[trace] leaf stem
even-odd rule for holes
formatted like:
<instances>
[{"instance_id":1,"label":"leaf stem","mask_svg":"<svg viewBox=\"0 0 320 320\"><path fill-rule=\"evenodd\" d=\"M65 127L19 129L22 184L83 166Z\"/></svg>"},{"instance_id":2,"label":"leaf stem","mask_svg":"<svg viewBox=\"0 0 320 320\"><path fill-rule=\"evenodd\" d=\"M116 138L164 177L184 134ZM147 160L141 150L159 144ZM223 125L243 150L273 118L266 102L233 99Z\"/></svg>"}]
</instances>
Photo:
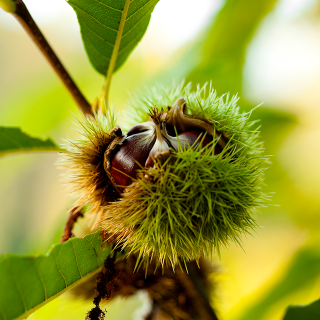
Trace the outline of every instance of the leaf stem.
<instances>
[{"instance_id":1,"label":"leaf stem","mask_svg":"<svg viewBox=\"0 0 320 320\"><path fill-rule=\"evenodd\" d=\"M93 112L91 106L81 92L71 77L66 70L53 50L34 21L27 8L22 0L16 0L16 11L11 14L16 18L33 40L41 51L45 57L49 62L65 86L76 102L78 106L85 116L93 115Z\"/></svg>"},{"instance_id":2,"label":"leaf stem","mask_svg":"<svg viewBox=\"0 0 320 320\"><path fill-rule=\"evenodd\" d=\"M105 103L108 104L108 99L111 81L114 70L116 65L118 53L124 28L125 22L130 4L130 0L126 0L119 24L119 27L115 43L109 64L107 73L101 95L100 105L103 109L105 107Z\"/></svg>"}]
</instances>

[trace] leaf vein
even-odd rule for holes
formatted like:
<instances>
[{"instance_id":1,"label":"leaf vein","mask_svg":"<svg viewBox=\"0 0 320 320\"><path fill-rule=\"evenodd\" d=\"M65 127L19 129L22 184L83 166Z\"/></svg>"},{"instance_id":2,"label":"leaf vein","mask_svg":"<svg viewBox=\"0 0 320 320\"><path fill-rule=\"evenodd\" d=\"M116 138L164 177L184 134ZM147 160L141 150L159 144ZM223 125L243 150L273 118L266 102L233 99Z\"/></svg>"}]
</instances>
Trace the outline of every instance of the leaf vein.
<instances>
[{"instance_id":1,"label":"leaf vein","mask_svg":"<svg viewBox=\"0 0 320 320\"><path fill-rule=\"evenodd\" d=\"M81 272L77 257L76 251L75 250L74 245L72 241L70 241L72 245L75 256L76 261L77 265L81 278L83 277L82 273Z\"/></svg>"},{"instance_id":2,"label":"leaf vein","mask_svg":"<svg viewBox=\"0 0 320 320\"><path fill-rule=\"evenodd\" d=\"M59 273L64 280L65 282L65 287L67 288L68 285L66 279L62 273L59 268L59 266L56 259L55 252L53 249L52 254L52 255L54 259L56 265L59 272Z\"/></svg>"},{"instance_id":3,"label":"leaf vein","mask_svg":"<svg viewBox=\"0 0 320 320\"><path fill-rule=\"evenodd\" d=\"M106 61L110 61L109 57L108 57L103 54L96 48L88 37L84 36L83 37L87 39L87 40L96 52L100 55L106 59Z\"/></svg>"},{"instance_id":4,"label":"leaf vein","mask_svg":"<svg viewBox=\"0 0 320 320\"><path fill-rule=\"evenodd\" d=\"M133 30L138 26L140 26L141 20L142 22L145 18L148 19L147 15L145 16L144 16L136 22L136 24L131 28L124 34L123 33L122 39L132 32L132 30ZM153 11L151 10L153 9L149 10L148 14Z\"/></svg>"},{"instance_id":5,"label":"leaf vein","mask_svg":"<svg viewBox=\"0 0 320 320\"><path fill-rule=\"evenodd\" d=\"M83 13L87 15L101 25L117 33L117 30L109 27L105 25L91 15L87 12L82 9L76 5L74 4L71 5L73 6Z\"/></svg>"},{"instance_id":6,"label":"leaf vein","mask_svg":"<svg viewBox=\"0 0 320 320\"><path fill-rule=\"evenodd\" d=\"M142 20L146 18L147 20L148 18L148 16L147 15L152 12L153 8L151 8L148 12L147 14L137 21L137 23L124 34L123 33L122 39L132 32L132 30L133 30L138 26L139 26Z\"/></svg>"},{"instance_id":7,"label":"leaf vein","mask_svg":"<svg viewBox=\"0 0 320 320\"><path fill-rule=\"evenodd\" d=\"M109 42L103 38L90 27L87 24L84 20L82 20L83 24L88 28L88 30L98 37L100 39L106 43L107 44L113 47L114 47L114 44L113 44Z\"/></svg>"},{"instance_id":8,"label":"leaf vein","mask_svg":"<svg viewBox=\"0 0 320 320\"><path fill-rule=\"evenodd\" d=\"M43 286L45 295L45 300L47 300L48 299L47 294L47 290L44 282L38 269L36 264L35 259L32 259L33 263L35 267L35 269L40 280Z\"/></svg>"},{"instance_id":9,"label":"leaf vein","mask_svg":"<svg viewBox=\"0 0 320 320\"><path fill-rule=\"evenodd\" d=\"M111 81L114 70L115 69L118 55L119 47L120 49L121 40L124 29L124 27L128 12L130 5L130 0L126 0L125 3L123 11L121 17L119 27L116 38L115 45L112 52L111 57L108 68L103 90L102 93L102 97L103 95L107 101L108 97L110 86Z\"/></svg>"},{"instance_id":10,"label":"leaf vein","mask_svg":"<svg viewBox=\"0 0 320 320\"><path fill-rule=\"evenodd\" d=\"M126 18L126 22L132 18L134 16L141 10L151 2L152 0L150 0L147 2L142 6L135 12L130 16ZM153 0L153 1L157 2L159 0Z\"/></svg>"},{"instance_id":11,"label":"leaf vein","mask_svg":"<svg viewBox=\"0 0 320 320\"><path fill-rule=\"evenodd\" d=\"M15 277L11 271L6 265L5 267L10 275L11 275L11 277L18 291L24 307L24 311L26 312L27 311L27 307L26 302L22 293L21 289L16 280Z\"/></svg>"},{"instance_id":12,"label":"leaf vein","mask_svg":"<svg viewBox=\"0 0 320 320\"><path fill-rule=\"evenodd\" d=\"M133 43L137 41L135 40L141 36L139 34L131 40L127 45L120 50L119 51L118 55L120 56L123 52L127 50L127 48L131 46L132 44Z\"/></svg>"},{"instance_id":13,"label":"leaf vein","mask_svg":"<svg viewBox=\"0 0 320 320\"><path fill-rule=\"evenodd\" d=\"M107 4L104 3L97 0L93 0L96 2L106 7L118 12L122 12L122 10L117 9L107 5Z\"/></svg>"},{"instance_id":14,"label":"leaf vein","mask_svg":"<svg viewBox=\"0 0 320 320\"><path fill-rule=\"evenodd\" d=\"M83 238L85 239L89 242L93 249L98 263L98 267L100 264L100 262L98 258L98 254L96 250L91 241L90 242L87 238Z\"/></svg>"}]
</instances>

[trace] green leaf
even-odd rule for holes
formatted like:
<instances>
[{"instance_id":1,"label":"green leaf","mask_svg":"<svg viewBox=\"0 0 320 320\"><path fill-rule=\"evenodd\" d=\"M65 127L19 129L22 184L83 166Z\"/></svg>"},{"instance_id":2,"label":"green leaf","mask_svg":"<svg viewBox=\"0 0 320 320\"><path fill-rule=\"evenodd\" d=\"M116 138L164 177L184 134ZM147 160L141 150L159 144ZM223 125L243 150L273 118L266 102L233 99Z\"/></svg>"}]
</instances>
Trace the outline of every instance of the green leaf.
<instances>
[{"instance_id":1,"label":"green leaf","mask_svg":"<svg viewBox=\"0 0 320 320\"><path fill-rule=\"evenodd\" d=\"M31 137L23 132L22 132L20 128L8 127L0 127L0 156L13 153L22 152L52 151L58 151L61 149L49 138L45 140L40 139Z\"/></svg>"},{"instance_id":2,"label":"green leaf","mask_svg":"<svg viewBox=\"0 0 320 320\"><path fill-rule=\"evenodd\" d=\"M204 35L204 37L199 39L198 45L193 50L192 54L197 64L195 68L188 74L187 81L203 84L207 81L212 80L214 88L221 94L228 92L235 94L242 91L242 73L245 60L246 49L257 27L261 21L272 9L277 0L262 0L258 1L254 0L227 0L224 6L214 20L212 26Z\"/></svg>"},{"instance_id":3,"label":"green leaf","mask_svg":"<svg viewBox=\"0 0 320 320\"><path fill-rule=\"evenodd\" d=\"M186 78L186 82L203 85L205 82L212 81L213 86L217 91L219 96L228 92L232 94L242 93L243 66L245 61L246 49L262 19L272 10L277 0L226 0L222 8L218 14L212 18L212 22L204 32L202 32L194 42L190 43L184 55L182 55L177 64L168 72L162 76L162 81L172 81L172 79Z\"/></svg>"},{"instance_id":4,"label":"green leaf","mask_svg":"<svg viewBox=\"0 0 320 320\"><path fill-rule=\"evenodd\" d=\"M101 74L106 75L110 67L113 73L121 66L141 39L146 31L153 9L159 0L93 0L67 0L76 12L80 26L82 37L86 51L91 62L95 69Z\"/></svg>"},{"instance_id":5,"label":"green leaf","mask_svg":"<svg viewBox=\"0 0 320 320\"><path fill-rule=\"evenodd\" d=\"M234 320L242 320L253 319L258 320L263 319L272 307L284 299L302 290L302 289L315 282L319 276L320 264L320 252L318 244L313 245L302 248L293 258L282 278L276 283L262 296L256 301L254 305L243 313L238 315ZM302 316L301 320L310 320L307 318L303 318ZM251 295L256 295L256 292Z\"/></svg>"},{"instance_id":6,"label":"green leaf","mask_svg":"<svg viewBox=\"0 0 320 320\"><path fill-rule=\"evenodd\" d=\"M9 254L3 255L0 259L0 320L23 319L40 307L60 295L66 290L87 279L103 265L104 261L110 253L110 249L104 251L101 247L101 239L98 232L88 235L84 239L74 238L62 244L54 245L47 254L35 257L31 256L21 256Z\"/></svg>"},{"instance_id":7,"label":"green leaf","mask_svg":"<svg viewBox=\"0 0 320 320\"><path fill-rule=\"evenodd\" d=\"M300 306L289 306L283 320L302 320L300 319L307 320L319 320L320 318L320 299L308 305Z\"/></svg>"}]
</instances>

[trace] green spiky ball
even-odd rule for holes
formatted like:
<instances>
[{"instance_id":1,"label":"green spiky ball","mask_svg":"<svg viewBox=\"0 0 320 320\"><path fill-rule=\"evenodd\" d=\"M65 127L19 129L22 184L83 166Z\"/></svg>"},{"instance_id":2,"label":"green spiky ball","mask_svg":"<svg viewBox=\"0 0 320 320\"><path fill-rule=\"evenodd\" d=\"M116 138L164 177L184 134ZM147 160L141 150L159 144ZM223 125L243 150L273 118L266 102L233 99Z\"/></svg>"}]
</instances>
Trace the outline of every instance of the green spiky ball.
<instances>
[{"instance_id":1,"label":"green spiky ball","mask_svg":"<svg viewBox=\"0 0 320 320\"><path fill-rule=\"evenodd\" d=\"M164 164L156 164L153 168L141 169L137 179L126 189L119 200L104 206L101 227L109 233L116 236L121 247L128 248L128 253L136 253L142 261L146 262L155 257L161 264L168 263L175 264L205 256L210 257L214 251L219 253L221 246L226 246L231 240L240 243L241 234L248 233L257 226L252 214L266 202L266 197L262 192L260 187L263 179L264 165L267 159L262 153L264 148L259 140L259 132L255 127L255 122L249 120L251 113L241 113L237 104L239 98L226 95L219 98L209 84L192 92L190 83L186 87L182 84L168 89L159 86L134 95L131 100L132 113L129 118L133 120L128 127L146 121L148 117L147 113L149 109L156 106L159 110L171 105L179 98L183 97L187 103L187 114L195 118L205 118L212 121L214 128L222 134L227 144L220 154L214 155L214 145L218 142L214 140L211 147L202 150L189 148L173 154L175 161L168 161Z\"/></svg>"}]
</instances>

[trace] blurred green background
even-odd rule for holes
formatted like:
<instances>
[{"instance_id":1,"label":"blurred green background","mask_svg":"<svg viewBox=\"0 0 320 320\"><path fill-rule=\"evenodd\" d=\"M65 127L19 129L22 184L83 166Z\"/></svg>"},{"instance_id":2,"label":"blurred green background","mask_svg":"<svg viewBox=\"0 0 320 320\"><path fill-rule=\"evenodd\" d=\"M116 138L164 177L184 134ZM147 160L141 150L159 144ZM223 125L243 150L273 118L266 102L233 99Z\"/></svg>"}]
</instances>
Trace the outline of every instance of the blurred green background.
<instances>
[{"instance_id":1,"label":"blurred green background","mask_svg":"<svg viewBox=\"0 0 320 320\"><path fill-rule=\"evenodd\" d=\"M219 286L215 302L222 320L281 320L288 304L304 304L320 297L320 116L320 0L197 0L160 0L154 11L147 33L127 62L114 76L110 96L119 114L119 122L126 120L125 107L129 92L158 82L169 86L174 78L178 83L183 78L196 84L212 80L219 94L239 94L241 107L245 111L263 102L262 106L252 116L261 119L261 128L267 154L273 155L272 166L267 170L265 191L274 193L269 206L256 217L260 228L253 237L243 238L243 249L233 244L222 251L221 260L216 259L219 271ZM76 138L77 134L72 130L73 115L80 116L76 105L40 53L12 16L0 10L0 126L18 126L34 136L50 136L59 144L66 138ZM63 190L62 173L55 165L58 157L55 153L8 156L0 159L0 253L38 254L46 252L52 243L57 242L72 201ZM26 5L73 77L91 102L100 92L103 80L90 65L83 48L76 17L71 7L64 0L25 0ZM34 314L29 319L82 319L89 305L65 294ZM121 315L122 319L140 319L131 305L140 305L146 298L140 295L136 301L127 302L126 315ZM124 302L116 302L114 308L118 313Z\"/></svg>"}]
</instances>

